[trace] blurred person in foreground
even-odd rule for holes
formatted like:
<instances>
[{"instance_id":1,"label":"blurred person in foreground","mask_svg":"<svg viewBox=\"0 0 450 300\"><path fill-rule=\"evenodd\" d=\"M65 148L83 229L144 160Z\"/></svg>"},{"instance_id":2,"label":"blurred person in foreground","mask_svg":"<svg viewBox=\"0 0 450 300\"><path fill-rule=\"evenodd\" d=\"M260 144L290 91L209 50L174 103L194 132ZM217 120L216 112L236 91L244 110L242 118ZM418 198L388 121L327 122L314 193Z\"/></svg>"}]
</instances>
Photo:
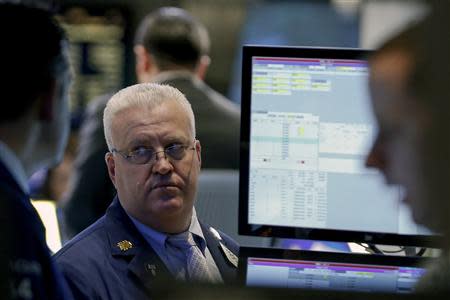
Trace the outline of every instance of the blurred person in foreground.
<instances>
[{"instance_id":1,"label":"blurred person in foreground","mask_svg":"<svg viewBox=\"0 0 450 300\"><path fill-rule=\"evenodd\" d=\"M367 158L367 166L379 169L384 175L388 184L397 184L404 188L405 194L403 202L410 207L415 222L443 235L442 255L438 264L432 266L416 287L418 291L449 291L450 287L450 139L448 135L450 122L450 35L448 31L450 27L450 3L444 0L423 20L404 31L384 44L370 59L370 87L373 108L379 127L378 135Z\"/></svg>"},{"instance_id":2,"label":"blurred person in foreground","mask_svg":"<svg viewBox=\"0 0 450 300\"><path fill-rule=\"evenodd\" d=\"M103 217L71 240L54 256L69 284L76 299L143 299L150 295L155 282L167 280L169 284L176 279L211 283L234 282L236 275L238 245L224 234L198 220L194 208L198 178L202 161L200 141L196 137L195 120L191 106L182 93L170 86L151 83L144 83L125 88L114 95L108 102L104 112L105 135L109 151L105 157L110 178L117 190L117 195Z\"/></svg>"},{"instance_id":3,"label":"blurred person in foreground","mask_svg":"<svg viewBox=\"0 0 450 300\"><path fill-rule=\"evenodd\" d=\"M69 127L69 114L68 91L71 79L68 58L68 44L63 31L48 11L35 8L3 3L0 6L0 35L2 39L0 50L0 83L2 94L2 108L0 112L0 202L2 206L0 214L2 232L7 231L6 236L2 234L1 253L7 261L7 270L0 270L3 277L6 273L7 281L0 284L8 286L6 291L2 291L1 297L16 299L68 299L66 285L62 276L53 263L45 238L45 230L37 213L30 202L27 178L39 168L52 166L60 162L66 145Z\"/></svg>"},{"instance_id":4,"label":"blurred person in foreground","mask_svg":"<svg viewBox=\"0 0 450 300\"><path fill-rule=\"evenodd\" d=\"M138 83L153 82L168 84L180 90L189 101L196 116L197 126L197 138L202 141L204 157L202 164L203 168L238 169L240 117L239 109L230 101L209 87L203 81L210 62L208 54L210 41L206 28L185 10L172 7L164 7L148 15L142 22L137 30L134 49L136 61L135 67ZM107 101L112 95L107 95L94 100L87 108L87 116L79 137L80 144L75 163L75 172L71 179L68 192L63 200L63 208L67 237L71 237L85 228L99 218L105 211L116 192L108 177L108 173L103 158L108 149L103 137L102 113Z\"/></svg>"}]
</instances>

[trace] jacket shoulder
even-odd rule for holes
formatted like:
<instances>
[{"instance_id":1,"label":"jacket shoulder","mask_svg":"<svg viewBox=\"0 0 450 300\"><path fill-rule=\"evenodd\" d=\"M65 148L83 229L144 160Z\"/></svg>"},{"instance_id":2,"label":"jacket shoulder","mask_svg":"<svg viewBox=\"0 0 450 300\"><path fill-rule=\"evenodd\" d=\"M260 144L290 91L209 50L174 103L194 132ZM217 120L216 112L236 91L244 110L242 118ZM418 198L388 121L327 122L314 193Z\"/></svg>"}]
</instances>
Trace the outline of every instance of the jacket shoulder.
<instances>
[{"instance_id":1,"label":"jacket shoulder","mask_svg":"<svg viewBox=\"0 0 450 300\"><path fill-rule=\"evenodd\" d=\"M108 245L108 238L105 231L105 225L104 223L105 217L102 217L96 222L77 235L63 246L54 256L54 258L58 263L63 262L78 263L100 255L104 256Z\"/></svg>"},{"instance_id":2,"label":"jacket shoulder","mask_svg":"<svg viewBox=\"0 0 450 300\"><path fill-rule=\"evenodd\" d=\"M66 244L53 257L55 261L62 273L75 299L90 299L97 298L96 286L95 282L99 280L101 274L102 266L104 266L109 255L107 253L108 240L104 230L104 217L103 217L76 236Z\"/></svg>"}]
</instances>

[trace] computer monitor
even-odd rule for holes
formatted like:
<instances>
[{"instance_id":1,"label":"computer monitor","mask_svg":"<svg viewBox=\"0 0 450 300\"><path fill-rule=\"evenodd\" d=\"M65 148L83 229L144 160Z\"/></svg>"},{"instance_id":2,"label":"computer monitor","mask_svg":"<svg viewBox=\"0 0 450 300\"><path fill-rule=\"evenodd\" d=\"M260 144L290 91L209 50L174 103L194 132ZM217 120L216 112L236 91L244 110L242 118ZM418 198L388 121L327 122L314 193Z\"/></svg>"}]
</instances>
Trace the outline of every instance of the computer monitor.
<instances>
[{"instance_id":1,"label":"computer monitor","mask_svg":"<svg viewBox=\"0 0 450 300\"><path fill-rule=\"evenodd\" d=\"M433 258L359 254L290 250L267 248L251 248L243 247L240 251L239 266L238 273L240 282L246 286L293 288L354 292L410 293L414 291L414 287L418 281L426 272L426 266L432 263Z\"/></svg>"},{"instance_id":2,"label":"computer monitor","mask_svg":"<svg viewBox=\"0 0 450 300\"><path fill-rule=\"evenodd\" d=\"M380 172L365 167L365 158L375 136L377 128L371 109L368 88L368 51L355 49L244 46L242 78L239 234L250 235L320 240L411 246L437 246L440 237L413 223L409 209L400 202L402 192L399 187L387 187Z\"/></svg>"}]
</instances>

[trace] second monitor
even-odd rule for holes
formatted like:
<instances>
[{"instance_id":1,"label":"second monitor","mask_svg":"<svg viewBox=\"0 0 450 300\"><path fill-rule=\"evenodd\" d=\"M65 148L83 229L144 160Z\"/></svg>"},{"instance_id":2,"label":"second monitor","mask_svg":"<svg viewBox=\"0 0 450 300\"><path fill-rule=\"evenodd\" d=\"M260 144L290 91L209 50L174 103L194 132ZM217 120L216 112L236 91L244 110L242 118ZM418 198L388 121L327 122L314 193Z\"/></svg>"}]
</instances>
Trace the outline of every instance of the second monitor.
<instances>
[{"instance_id":1,"label":"second monitor","mask_svg":"<svg viewBox=\"0 0 450 300\"><path fill-rule=\"evenodd\" d=\"M405 245L432 246L437 240L436 236L413 223L408 208L400 203L402 190L398 187L387 187L379 172L365 168L365 158L377 130L370 106L367 82L369 72L367 60L368 51L352 49L339 49L245 46L243 51L241 145L240 202L240 234L260 235L264 236Z\"/></svg>"}]
</instances>

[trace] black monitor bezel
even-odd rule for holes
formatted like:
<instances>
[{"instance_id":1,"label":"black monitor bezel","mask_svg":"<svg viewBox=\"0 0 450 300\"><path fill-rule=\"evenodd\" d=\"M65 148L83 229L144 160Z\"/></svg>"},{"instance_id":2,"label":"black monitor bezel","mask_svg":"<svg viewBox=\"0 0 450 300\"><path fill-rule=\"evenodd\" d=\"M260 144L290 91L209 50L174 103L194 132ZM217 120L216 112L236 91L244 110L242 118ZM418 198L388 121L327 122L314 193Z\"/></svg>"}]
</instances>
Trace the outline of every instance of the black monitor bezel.
<instances>
[{"instance_id":1,"label":"black monitor bezel","mask_svg":"<svg viewBox=\"0 0 450 300\"><path fill-rule=\"evenodd\" d=\"M249 224L248 219L249 170L250 130L251 91L252 67L252 57L281 57L291 58L295 57L304 58L328 58L350 60L367 59L370 54L370 50L343 48L323 48L301 47L263 46L245 45L243 49L242 72L241 105L240 159L239 202L239 234L243 235L269 237L303 239L377 244L411 246L428 247L439 247L442 242L442 237L438 235L413 235L357 231L323 229L311 228L299 228L283 226L262 225Z\"/></svg>"}]
</instances>

